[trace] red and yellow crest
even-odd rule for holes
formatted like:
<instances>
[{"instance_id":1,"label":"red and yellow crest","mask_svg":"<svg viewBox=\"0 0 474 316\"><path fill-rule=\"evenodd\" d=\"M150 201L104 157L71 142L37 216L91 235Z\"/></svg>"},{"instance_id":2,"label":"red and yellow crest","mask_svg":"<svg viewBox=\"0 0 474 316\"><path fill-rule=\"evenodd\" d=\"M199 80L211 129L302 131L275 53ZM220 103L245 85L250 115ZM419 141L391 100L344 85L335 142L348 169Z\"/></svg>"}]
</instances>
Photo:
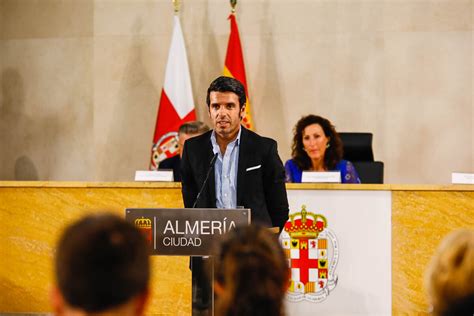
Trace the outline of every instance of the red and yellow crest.
<instances>
[{"instance_id":1,"label":"red and yellow crest","mask_svg":"<svg viewBox=\"0 0 474 316\"><path fill-rule=\"evenodd\" d=\"M337 276L334 274L339 254L339 250L335 236L333 232L327 228L327 221L325 216L318 214L306 211L306 206L303 205L301 211L291 214L280 236L280 240L288 260L291 278L287 298L293 301L299 301L304 299L309 301L318 302L323 301L329 293L337 284Z\"/></svg>"}]
</instances>

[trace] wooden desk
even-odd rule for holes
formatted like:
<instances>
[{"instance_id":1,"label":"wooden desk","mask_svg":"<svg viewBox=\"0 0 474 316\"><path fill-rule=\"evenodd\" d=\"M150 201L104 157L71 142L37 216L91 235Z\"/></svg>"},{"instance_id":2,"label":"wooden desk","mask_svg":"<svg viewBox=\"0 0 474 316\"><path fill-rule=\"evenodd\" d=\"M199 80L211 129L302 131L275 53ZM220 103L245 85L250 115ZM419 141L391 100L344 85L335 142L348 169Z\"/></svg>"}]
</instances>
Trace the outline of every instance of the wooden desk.
<instances>
[{"instance_id":1,"label":"wooden desk","mask_svg":"<svg viewBox=\"0 0 474 316\"><path fill-rule=\"evenodd\" d=\"M68 224L87 213L96 210L109 210L123 216L124 208L145 208L182 208L180 184L170 183L134 183L50 182L0 182L0 312L32 312L43 313L51 311L48 292L53 283L52 261L55 244L62 229ZM427 309L423 287L423 272L434 250L442 238L451 230L462 227L474 228L474 186L460 185L435 186L431 185L372 185L288 184L287 189L324 190L380 190L392 192L392 310L394 315L422 313ZM152 300L147 313L155 315L191 315L191 278L187 257L152 257Z\"/></svg>"}]
</instances>

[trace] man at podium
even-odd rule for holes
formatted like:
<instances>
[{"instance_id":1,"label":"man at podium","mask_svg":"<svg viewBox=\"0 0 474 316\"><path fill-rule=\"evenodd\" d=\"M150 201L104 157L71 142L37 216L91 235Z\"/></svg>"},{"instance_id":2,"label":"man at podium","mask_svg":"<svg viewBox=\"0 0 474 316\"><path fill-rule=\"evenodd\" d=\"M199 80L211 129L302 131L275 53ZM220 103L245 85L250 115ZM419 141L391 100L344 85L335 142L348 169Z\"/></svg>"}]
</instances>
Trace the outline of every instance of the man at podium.
<instances>
[{"instance_id":1,"label":"man at podium","mask_svg":"<svg viewBox=\"0 0 474 316\"><path fill-rule=\"evenodd\" d=\"M207 91L208 112L214 129L185 142L181 164L182 192L185 208L236 208L241 207L251 209L251 220L265 226L282 228L288 218L289 209L285 184L285 171L277 150L277 143L273 139L262 137L240 125L245 114L246 94L243 86L237 79L221 76L213 81ZM200 258L193 258L191 262L193 283L193 315L207 315L210 304L212 292L204 270L206 266Z\"/></svg>"},{"instance_id":2,"label":"man at podium","mask_svg":"<svg viewBox=\"0 0 474 316\"><path fill-rule=\"evenodd\" d=\"M221 76L213 81L207 91L207 102L209 114L214 129L185 142L181 165L182 185L182 193L185 207L216 208L235 208L239 207L250 208L253 222L258 222L266 226L283 227L288 217L288 203L285 185L285 171L277 150L277 143L272 139L260 136L240 125L245 113L246 96L243 85L237 80L233 78Z\"/></svg>"}]
</instances>

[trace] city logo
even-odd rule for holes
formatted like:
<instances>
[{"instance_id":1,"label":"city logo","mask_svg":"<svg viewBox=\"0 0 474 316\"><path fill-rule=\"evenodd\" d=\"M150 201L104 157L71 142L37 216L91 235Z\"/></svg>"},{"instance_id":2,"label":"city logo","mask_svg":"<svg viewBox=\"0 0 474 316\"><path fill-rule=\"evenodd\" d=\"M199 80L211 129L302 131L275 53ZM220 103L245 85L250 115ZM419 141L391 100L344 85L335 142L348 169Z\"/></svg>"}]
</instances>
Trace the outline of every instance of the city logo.
<instances>
[{"instance_id":1,"label":"city logo","mask_svg":"<svg viewBox=\"0 0 474 316\"><path fill-rule=\"evenodd\" d=\"M280 241L287 258L291 277L289 281L289 286L287 294L287 300L295 302L304 300L317 303L324 301L333 289L336 287L338 278L335 272L339 256L339 248L335 233L328 228L327 220L323 215L307 212L304 204L300 212L290 214L289 219L285 225L280 237Z\"/></svg>"},{"instance_id":2,"label":"city logo","mask_svg":"<svg viewBox=\"0 0 474 316\"><path fill-rule=\"evenodd\" d=\"M152 222L150 219L142 217L140 218L135 219L134 224L142 233L145 237L145 238L150 246L152 243Z\"/></svg>"}]
</instances>

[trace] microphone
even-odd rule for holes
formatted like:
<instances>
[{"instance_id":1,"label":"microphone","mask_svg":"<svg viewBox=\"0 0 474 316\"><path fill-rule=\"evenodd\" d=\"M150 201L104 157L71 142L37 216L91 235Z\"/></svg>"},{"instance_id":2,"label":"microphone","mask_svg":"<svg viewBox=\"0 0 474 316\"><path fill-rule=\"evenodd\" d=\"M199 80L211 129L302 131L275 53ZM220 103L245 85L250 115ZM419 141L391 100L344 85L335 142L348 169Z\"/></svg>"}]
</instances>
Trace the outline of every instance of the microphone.
<instances>
[{"instance_id":1,"label":"microphone","mask_svg":"<svg viewBox=\"0 0 474 316\"><path fill-rule=\"evenodd\" d=\"M216 153L213 158L212 158L207 172L206 177L196 198L193 204L192 208L195 208L199 200L204 189L207 184L210 174L213 169L213 167L218 156L218 153Z\"/></svg>"}]
</instances>

